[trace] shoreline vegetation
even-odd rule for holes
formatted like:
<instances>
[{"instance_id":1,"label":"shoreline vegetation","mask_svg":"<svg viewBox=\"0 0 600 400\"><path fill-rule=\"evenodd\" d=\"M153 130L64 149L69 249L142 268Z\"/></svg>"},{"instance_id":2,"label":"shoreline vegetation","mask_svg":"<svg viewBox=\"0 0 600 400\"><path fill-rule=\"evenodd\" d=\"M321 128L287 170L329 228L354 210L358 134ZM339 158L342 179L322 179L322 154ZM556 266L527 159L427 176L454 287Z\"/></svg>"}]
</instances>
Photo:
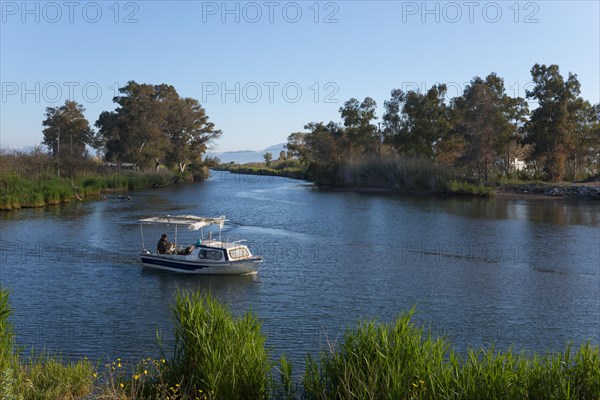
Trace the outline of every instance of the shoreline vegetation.
<instances>
[{"instance_id":1,"label":"shoreline vegetation","mask_svg":"<svg viewBox=\"0 0 600 400\"><path fill-rule=\"evenodd\" d=\"M494 194L492 189L483 185L456 178L449 169L440 167L430 160L404 158L399 156L384 158L374 156L357 160L348 161L330 171L325 176L308 168L304 168L300 161L293 159L282 159L268 163L226 164L220 164L212 169L216 170L242 174L274 176L313 181L317 186L324 188L376 191L380 190L397 193L440 194L449 195L470 195L484 197L490 197Z\"/></svg>"},{"instance_id":2,"label":"shoreline vegetation","mask_svg":"<svg viewBox=\"0 0 600 400\"><path fill-rule=\"evenodd\" d=\"M272 161L268 167L265 163L221 163L211 169L218 171L227 171L232 173L284 177L311 181L321 188L373 193L455 196L519 198L529 199L560 198L580 198L600 200L600 177L590 179L586 182L565 182L555 183L536 180L524 180L501 177L485 185L473 180L465 180L450 168L441 168L428 160L413 160L397 157L387 160L373 158L355 162L348 162L339 168L338 177L325 184L319 184L320 179L311 175L297 160Z\"/></svg>"},{"instance_id":3,"label":"shoreline vegetation","mask_svg":"<svg viewBox=\"0 0 600 400\"><path fill-rule=\"evenodd\" d=\"M198 292L179 292L171 307L175 344L167 349L158 341L161 356L133 362L117 358L113 361L94 363L86 358L65 363L61 357L47 354L23 361L17 348L9 317L11 313L7 290L0 290L0 396L4 400L54 399L102 399L106 400L171 399L387 399L476 399L480 398L509 399L597 399L600 392L600 349L588 342L575 349L569 344L563 351L541 354L518 353L513 350L497 351L493 346L488 349L470 349L464 354L455 353L447 339L435 337L411 321L415 309L401 315L391 323L364 321L346 330L341 340L337 340L320 349L316 358L307 355L304 373L294 374L292 365L283 354L276 363L276 355L265 346L267 337L262 333L260 319L251 310L238 317L209 293Z\"/></svg>"},{"instance_id":4,"label":"shoreline vegetation","mask_svg":"<svg viewBox=\"0 0 600 400\"><path fill-rule=\"evenodd\" d=\"M0 184L2 189L0 193L0 211L8 211L26 208L35 208L61 204L76 201L83 201L86 197L97 196L103 193L120 192L128 192L132 190L162 187L193 180L189 174L161 170L163 171L117 173L104 175L100 174L84 174L73 179L69 178L46 175L35 177L25 177L15 174L8 174L0 177ZM125 200L129 196L122 196Z\"/></svg>"},{"instance_id":5,"label":"shoreline vegetation","mask_svg":"<svg viewBox=\"0 0 600 400\"><path fill-rule=\"evenodd\" d=\"M543 194L556 197L600 198L597 184L564 185L564 181L579 182L600 179L600 104L592 104L581 97L581 86L575 74L562 75L558 65L536 64L530 69L533 84L525 98L511 96L504 83L504 79L493 72L485 77L474 76L458 96L450 98L446 84L435 84L429 89L408 90L392 89L388 100L383 101L383 115L378 116L378 103L371 97L348 99L338 110L338 120L308 122L301 131L291 133L287 139L286 150L282 150L278 157L270 152L264 154L265 165L219 166L241 173L257 173L294 177L303 175L298 171L289 174L276 167L274 160L283 163L296 162L305 177L320 187L356 189L377 189L408 193L443 195L463 195L489 197L498 191ZM536 108L529 110L530 102L536 102Z\"/></svg>"},{"instance_id":6,"label":"shoreline vegetation","mask_svg":"<svg viewBox=\"0 0 600 400\"><path fill-rule=\"evenodd\" d=\"M25 208L36 208L85 200L86 198L98 196L104 193L123 193L118 196L123 199L130 199L128 192L133 190L163 187L183 182L200 181L207 179L209 163L204 163L192 170L180 171L161 166L152 169L148 168L142 171L126 168L117 163L104 163L97 159L87 159L64 165L63 175L59 176L57 165L52 156L43 152L39 148L29 153L9 151L0 149L0 211L10 211Z\"/></svg>"},{"instance_id":7,"label":"shoreline vegetation","mask_svg":"<svg viewBox=\"0 0 600 400\"><path fill-rule=\"evenodd\" d=\"M30 152L11 151L0 148L0 210L40 207L80 200L87 196L100 194L104 190L128 190L164 186L184 181L205 179L208 174L209 161L202 159L211 143L223 134L211 121L198 100L180 96L172 85L162 84L140 84L130 80L113 99L117 107L112 111L102 111L92 128L84 113L86 108L74 101L66 100L63 106L46 108L42 131L44 151L40 145ZM90 154L91 149L96 151L95 155Z\"/></svg>"}]
</instances>

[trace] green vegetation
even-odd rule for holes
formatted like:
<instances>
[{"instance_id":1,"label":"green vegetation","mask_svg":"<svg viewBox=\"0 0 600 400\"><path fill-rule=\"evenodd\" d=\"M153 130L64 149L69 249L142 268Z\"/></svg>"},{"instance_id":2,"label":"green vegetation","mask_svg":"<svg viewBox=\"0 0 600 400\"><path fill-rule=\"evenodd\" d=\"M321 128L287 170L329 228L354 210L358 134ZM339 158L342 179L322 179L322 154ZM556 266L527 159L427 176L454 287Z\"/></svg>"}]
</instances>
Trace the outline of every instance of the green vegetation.
<instances>
[{"instance_id":1,"label":"green vegetation","mask_svg":"<svg viewBox=\"0 0 600 400\"><path fill-rule=\"evenodd\" d=\"M529 356L508 351L503 353L493 350L468 350L467 355L462 357L451 350L448 341L433 338L411 322L412 312L400 317L392 324L365 322L354 329L347 330L342 341L329 349L321 352L319 363L309 359L303 382L307 398L324 399L363 398L382 399L508 399L549 398L597 399L600 392L600 354L598 348L585 344L573 355L569 346L563 353Z\"/></svg>"},{"instance_id":2,"label":"green vegetation","mask_svg":"<svg viewBox=\"0 0 600 400\"><path fill-rule=\"evenodd\" d=\"M210 143L220 137L221 133L209 119L204 109L196 99L180 97L173 86L165 84L154 85L150 84L139 84L135 81L131 81L119 89L120 95L113 99L118 106L114 112L102 112L95 124L98 129L95 139L97 148L103 152L106 160L136 163L141 168L154 167L159 164L165 164L169 169L184 172L190 169L194 172L202 168L202 157Z\"/></svg>"},{"instance_id":3,"label":"green vegetation","mask_svg":"<svg viewBox=\"0 0 600 400\"><path fill-rule=\"evenodd\" d=\"M63 203L112 189L125 190L163 186L187 180L204 180L208 175L207 163L201 161L209 143L221 136L221 131L216 129L197 100L189 98L181 98L173 86L162 84L158 85L142 84L131 81L119 90L120 95L113 100L120 106L114 111L102 113L96 122L97 132L93 130L84 115L85 109L74 101L67 100L61 107L47 107L43 123L43 143L49 151L45 154L39 147L29 153L12 152L0 149L0 210L9 210ZM97 149L102 159L90 156L87 146Z\"/></svg>"},{"instance_id":4,"label":"green vegetation","mask_svg":"<svg viewBox=\"0 0 600 400\"><path fill-rule=\"evenodd\" d=\"M291 159L281 159L276 161L270 161L270 165L268 166L264 163L247 163L242 165L233 163L225 164L220 164L214 167L214 169L228 171L235 173L257 175L274 176L287 177L295 179L306 179L306 174L300 163L300 161Z\"/></svg>"},{"instance_id":5,"label":"green vegetation","mask_svg":"<svg viewBox=\"0 0 600 400\"><path fill-rule=\"evenodd\" d=\"M20 363L8 317L10 313L7 292L0 290L0 394L2 399L71 399L83 396L109 400L136 399L292 399L296 398L321 399L582 399L598 400L600 393L600 349L586 343L574 352L569 345L563 352L540 355L490 350L468 350L465 356L455 353L446 339L433 337L424 328L415 326L412 320L414 309L388 324L371 321L360 322L355 329L347 329L340 341L331 343L319 353L317 361L307 356L305 372L296 382L292 375L292 366L283 355L277 366L271 363L259 320L251 311L237 318L209 294L179 293L172 308L175 340L172 359L145 359L133 365L119 359L105 364L102 370L96 371L87 359L64 365L59 358L41 356L25 364Z\"/></svg>"},{"instance_id":6,"label":"green vegetation","mask_svg":"<svg viewBox=\"0 0 600 400\"><path fill-rule=\"evenodd\" d=\"M24 363L20 362L20 358L14 340L13 330L8 317L12 314L8 301L8 291L0 289L0 399L9 400L44 400L71 399L86 395L92 390L95 372L92 363L86 359L71 363L64 363L61 358L48 355L43 355Z\"/></svg>"},{"instance_id":7,"label":"green vegetation","mask_svg":"<svg viewBox=\"0 0 600 400\"><path fill-rule=\"evenodd\" d=\"M471 183L463 181L451 181L448 186L446 190L448 194L461 195L472 195L484 197L488 197L493 196L494 192L492 188L484 185L480 184Z\"/></svg>"},{"instance_id":8,"label":"green vegetation","mask_svg":"<svg viewBox=\"0 0 600 400\"><path fill-rule=\"evenodd\" d=\"M349 161L340 166L338 185L354 187L381 188L413 192L425 191L436 192L444 192L452 175L445 169L426 158L405 158L397 156L393 157L372 157Z\"/></svg>"},{"instance_id":9,"label":"green vegetation","mask_svg":"<svg viewBox=\"0 0 600 400\"><path fill-rule=\"evenodd\" d=\"M210 394L209 398L238 399L260 399L266 397L269 381L268 377L271 366L264 344L266 339L261 332L261 324L256 316L250 312L239 318L233 317L226 307L210 296L197 292L190 294L178 294L173 307L175 345L173 358L166 374L168 381L180 383L182 393L195 394L202 392Z\"/></svg>"},{"instance_id":10,"label":"green vegetation","mask_svg":"<svg viewBox=\"0 0 600 400\"><path fill-rule=\"evenodd\" d=\"M104 191L116 190L121 191L148 188L162 187L190 179L188 174L173 173L165 170L158 172L131 172L119 174L103 175L84 175L74 179L60 178L54 176L24 177L13 174L3 176L0 180L3 187L0 193L0 210L14 210L22 208L31 208L70 202L76 199L82 199L86 196L96 195Z\"/></svg>"},{"instance_id":11,"label":"green vegetation","mask_svg":"<svg viewBox=\"0 0 600 400\"><path fill-rule=\"evenodd\" d=\"M492 192L479 186L494 184L497 179L518 176L523 179L560 181L565 177L573 181L600 174L600 105L592 105L580 97L580 84L572 73L566 81L555 64L550 66L535 64L531 71L534 87L526 93L529 100L535 100L539 106L530 113L526 99L508 96L502 78L493 73L484 78L474 77L460 96L448 100L446 84L433 85L427 92L392 90L390 99L384 102L385 113L377 124L376 102L368 97L361 102L353 98L345 102L339 110L342 122L310 122L305 127L306 132L294 132L288 138L288 157L299 160L309 179L320 185L396 188L400 190L440 190L448 193L485 195ZM406 170L401 164L415 163L429 160L433 167L427 167L428 173L419 172L420 179L407 179ZM528 162L524 171L514 163L516 159ZM451 187L446 184L455 180Z\"/></svg>"}]
</instances>

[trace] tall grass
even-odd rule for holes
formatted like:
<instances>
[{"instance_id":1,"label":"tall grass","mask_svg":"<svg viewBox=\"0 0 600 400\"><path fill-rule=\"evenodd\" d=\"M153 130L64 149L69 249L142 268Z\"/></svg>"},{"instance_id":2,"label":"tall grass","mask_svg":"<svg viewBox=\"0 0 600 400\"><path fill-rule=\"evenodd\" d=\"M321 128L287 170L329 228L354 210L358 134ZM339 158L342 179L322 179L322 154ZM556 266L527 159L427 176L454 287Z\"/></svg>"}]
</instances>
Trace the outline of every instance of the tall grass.
<instances>
[{"instance_id":1,"label":"tall grass","mask_svg":"<svg viewBox=\"0 0 600 400\"><path fill-rule=\"evenodd\" d=\"M309 358L303 379L304 395L312 399L343 399L350 398L373 399L583 399L600 400L600 361L598 348L585 343L573 356L570 346L563 352L529 356L522 353L517 354L512 351L496 352L493 347L489 350L469 350L464 358L451 350L448 342L443 339L435 339L410 322L412 312L399 317L394 324L381 324L373 322L364 322L354 329L346 331L342 343L334 343L320 353L319 363Z\"/></svg>"},{"instance_id":2,"label":"tall grass","mask_svg":"<svg viewBox=\"0 0 600 400\"><path fill-rule=\"evenodd\" d=\"M337 183L344 186L363 188L378 188L409 192L429 192L456 195L473 195L486 197L493 195L493 190L489 187L472 183L462 178L452 169L438 164L431 160L423 158L408 158L395 155L382 157L374 156L348 160L339 167Z\"/></svg>"},{"instance_id":3,"label":"tall grass","mask_svg":"<svg viewBox=\"0 0 600 400\"><path fill-rule=\"evenodd\" d=\"M98 194L105 190L129 190L160 187L171 185L192 178L187 174L175 173L165 170L157 172L133 172L122 174L81 176L75 179L61 178L55 176L45 175L34 177L27 177L15 174L8 174L0 177L0 210L13 210L23 208L41 207L47 205L54 205L62 203L67 203L75 199Z\"/></svg>"},{"instance_id":4,"label":"tall grass","mask_svg":"<svg viewBox=\"0 0 600 400\"><path fill-rule=\"evenodd\" d=\"M209 295L205 295L199 292L184 294L178 293L173 308L175 344L173 358L168 371L168 381L180 384L184 393L192 394L205 393L208 399L259 399L266 398L268 392L270 363L268 354L264 346L266 338L261 332L261 323L251 311L238 318L234 317L225 306Z\"/></svg>"},{"instance_id":5,"label":"tall grass","mask_svg":"<svg viewBox=\"0 0 600 400\"><path fill-rule=\"evenodd\" d=\"M27 363L21 363L15 346L13 330L9 318L11 311L8 301L8 291L0 289L0 400L46 400L69 399L88 394L92 389L94 369L93 365L86 359L67 364L63 363L62 358L44 355L33 358Z\"/></svg>"},{"instance_id":6,"label":"tall grass","mask_svg":"<svg viewBox=\"0 0 600 400\"><path fill-rule=\"evenodd\" d=\"M443 367L443 361L448 349L448 344L440 339L434 339L424 334L422 328L415 327L411 321L412 311L390 325L364 322L356 330L346 330L342 343L331 343L329 349L321 352L319 363L309 358L303 380L305 390L309 398L324 399L341 399L350 398L373 399L395 399L408 398L418 392L429 392L433 395L441 395L435 377L441 374Z\"/></svg>"},{"instance_id":7,"label":"tall grass","mask_svg":"<svg viewBox=\"0 0 600 400\"><path fill-rule=\"evenodd\" d=\"M9 319L11 312L8 300L8 291L0 289L0 377L0 399L11 399L16 398L16 390L17 384L15 370L17 356L15 353L15 349L13 329Z\"/></svg>"},{"instance_id":8,"label":"tall grass","mask_svg":"<svg viewBox=\"0 0 600 400\"><path fill-rule=\"evenodd\" d=\"M358 159L352 159L345 162L340 168L338 173L343 184L347 186L375 188L383 188L404 191L443 191L453 177L452 171L437 164L430 160L422 158L406 158L398 156L383 157L371 156Z\"/></svg>"},{"instance_id":9,"label":"tall grass","mask_svg":"<svg viewBox=\"0 0 600 400\"><path fill-rule=\"evenodd\" d=\"M94 379L94 365L87 359L66 363L59 357L46 354L30 360L27 364L21 365L21 377L20 392L24 399L48 400L67 399L72 399L87 395L92 390Z\"/></svg>"},{"instance_id":10,"label":"tall grass","mask_svg":"<svg viewBox=\"0 0 600 400\"><path fill-rule=\"evenodd\" d=\"M218 165L215 169L229 171L233 173L256 175L287 177L294 179L306 179L307 177L306 171L302 167L299 161L294 159L288 160L279 160L271 162L270 166L266 166L266 163L255 163L235 164L227 163Z\"/></svg>"}]
</instances>

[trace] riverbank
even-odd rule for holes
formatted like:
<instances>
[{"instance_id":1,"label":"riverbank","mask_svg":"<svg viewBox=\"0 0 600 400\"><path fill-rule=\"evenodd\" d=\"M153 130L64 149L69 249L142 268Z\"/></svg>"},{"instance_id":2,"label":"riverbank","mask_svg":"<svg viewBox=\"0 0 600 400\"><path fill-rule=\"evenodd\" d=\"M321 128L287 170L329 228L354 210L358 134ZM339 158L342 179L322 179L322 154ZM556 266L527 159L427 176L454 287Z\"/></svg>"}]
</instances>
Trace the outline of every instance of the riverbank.
<instances>
[{"instance_id":1,"label":"riverbank","mask_svg":"<svg viewBox=\"0 0 600 400\"><path fill-rule=\"evenodd\" d=\"M535 199L550 199L571 198L595 200L600 200L600 181L595 181L586 183L561 183L557 184L540 182L534 183L510 184L502 185L496 189L496 194L501 197L508 198Z\"/></svg>"},{"instance_id":2,"label":"riverbank","mask_svg":"<svg viewBox=\"0 0 600 400\"><path fill-rule=\"evenodd\" d=\"M173 358L148 358L135 362L119 359L95 365L87 359L63 364L58 357L43 356L26 363L21 361L15 347L13 330L8 319L11 312L6 291L0 290L0 384L2 399L100 398L105 400L140 399L289 399L390 398L447 399L498 398L522 399L533 398L562 398L595 399L600 391L600 349L585 343L576 350L567 345L564 351L539 355L489 349L470 349L465 357L453 351L448 340L434 337L422 327L416 327L412 321L413 310L398 317L394 322L387 324L371 321L362 322L347 330L341 339L320 350L318 360L307 356L305 371L297 380L293 376L293 367L283 355L274 363L275 355L265 346L266 336L262 333L260 319L250 311L236 318L228 308L210 295L199 291L188 293L179 292L171 309L174 326L175 348L161 350L163 354L174 354ZM234 371L236 380L223 372Z\"/></svg>"},{"instance_id":3,"label":"riverbank","mask_svg":"<svg viewBox=\"0 0 600 400\"><path fill-rule=\"evenodd\" d=\"M600 180L586 183L550 183L546 182L498 183L491 185L478 184L458 179L452 179L446 172L442 173L431 166L418 166L413 170L409 170L415 164L403 165L398 168L400 172L390 170L365 173L363 166L358 172L342 169L340 178L326 183L319 183L319 179L311 179L310 174L298 167L291 169L277 169L267 167L262 163L240 164L221 164L214 170L242 174L286 177L293 179L309 180L316 184L319 188L327 190L383 194L407 194L421 196L444 196L497 197L509 199L554 199L573 198L595 200L600 200ZM428 175L432 170L434 174Z\"/></svg>"},{"instance_id":4,"label":"riverbank","mask_svg":"<svg viewBox=\"0 0 600 400\"><path fill-rule=\"evenodd\" d=\"M0 178L0 211L9 211L24 208L34 208L76 201L83 201L86 197L95 196L105 192L125 192L138 189L154 188L167 186L191 180L191 175L172 172L165 170L157 172L130 172L118 174L92 174L80 176L74 179L45 175L38 177L25 177L15 174L9 174Z\"/></svg>"},{"instance_id":5,"label":"riverbank","mask_svg":"<svg viewBox=\"0 0 600 400\"><path fill-rule=\"evenodd\" d=\"M334 188L343 190L370 191L389 191L390 193L490 197L494 195L493 189L483 185L454 177L449 171L426 159L404 159L400 158L382 159L372 157L367 159L347 163L340 167L329 168L322 166L312 169L303 167L297 160L281 160L272 162L268 167L265 163L233 164L221 164L214 169L233 173L244 174L286 177L293 179L309 180L321 188Z\"/></svg>"},{"instance_id":6,"label":"riverbank","mask_svg":"<svg viewBox=\"0 0 600 400\"><path fill-rule=\"evenodd\" d=\"M306 180L308 179L308 175L304 169L300 166L299 162L292 160L283 160L279 161L274 161L268 166L264 163L258 163L236 164L230 163L224 164L220 164L212 169L216 171L226 171L234 173L252 175L259 175L285 177L293 179Z\"/></svg>"}]
</instances>

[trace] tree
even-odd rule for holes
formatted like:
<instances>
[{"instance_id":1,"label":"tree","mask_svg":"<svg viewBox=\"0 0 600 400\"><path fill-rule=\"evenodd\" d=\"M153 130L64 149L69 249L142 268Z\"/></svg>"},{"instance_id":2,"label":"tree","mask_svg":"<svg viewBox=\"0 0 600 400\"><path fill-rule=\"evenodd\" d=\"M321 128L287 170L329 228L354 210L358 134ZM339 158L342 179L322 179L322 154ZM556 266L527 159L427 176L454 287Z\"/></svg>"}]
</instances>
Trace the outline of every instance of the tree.
<instances>
[{"instance_id":1,"label":"tree","mask_svg":"<svg viewBox=\"0 0 600 400\"><path fill-rule=\"evenodd\" d=\"M266 166L270 166L272 161L272 154L271 152L267 152L263 155L265 162Z\"/></svg>"},{"instance_id":2,"label":"tree","mask_svg":"<svg viewBox=\"0 0 600 400\"><path fill-rule=\"evenodd\" d=\"M402 113L406 95L401 89L393 89L391 92L391 96L390 100L384 101L385 112L382 118L384 127L383 131L384 143L388 144L399 150L400 144L400 136L404 128L404 119L405 115Z\"/></svg>"},{"instance_id":3,"label":"tree","mask_svg":"<svg viewBox=\"0 0 600 400\"><path fill-rule=\"evenodd\" d=\"M446 137L450 129L450 125L447 108L445 104L446 85L435 85L425 94L413 91L405 93L397 89L392 91L390 100L383 103L386 111L383 117L384 125L384 134L386 142L396 148L399 153L414 156L422 156L432 159L437 155L435 148L439 141Z\"/></svg>"},{"instance_id":4,"label":"tree","mask_svg":"<svg viewBox=\"0 0 600 400\"><path fill-rule=\"evenodd\" d=\"M190 98L181 98L173 86L164 84L157 85L139 84L131 80L126 86L119 89L120 95L113 99L119 106L115 111L102 113L95 125L99 128L98 137L105 152L105 158L109 160L134 162L143 167L147 167L163 160L168 167L184 172L189 165L200 166L202 156L206 151L210 142L220 137L221 131L215 129L214 124L209 121L204 109L197 100Z\"/></svg>"},{"instance_id":5,"label":"tree","mask_svg":"<svg viewBox=\"0 0 600 400\"><path fill-rule=\"evenodd\" d=\"M287 141L288 141L286 146L288 150L288 157L291 158L291 157L299 159L301 163L306 164L309 162L308 156L308 151L306 145L306 138L307 134L303 132L294 132L288 136Z\"/></svg>"},{"instance_id":6,"label":"tree","mask_svg":"<svg viewBox=\"0 0 600 400\"><path fill-rule=\"evenodd\" d=\"M567 167L569 175L574 179L582 178L587 174L596 174L599 167L600 157L600 104L593 106L587 101L578 98L575 110L575 128L571 136L571 147L567 161Z\"/></svg>"},{"instance_id":7,"label":"tree","mask_svg":"<svg viewBox=\"0 0 600 400\"><path fill-rule=\"evenodd\" d=\"M285 161L287 159L287 155L285 150L281 150L279 154L278 161Z\"/></svg>"},{"instance_id":8,"label":"tree","mask_svg":"<svg viewBox=\"0 0 600 400\"><path fill-rule=\"evenodd\" d=\"M44 138L43 142L50 150L54 158L56 158L58 167L58 173L60 176L60 165L63 164L64 168L68 169L70 175L73 176L75 163L84 159L88 156L86 145L94 147L96 144L93 133L87 120L84 115L85 110L83 106L73 101L67 100L63 106L57 107L47 107L45 115L46 119L41 123L46 127L43 131Z\"/></svg>"},{"instance_id":9,"label":"tree","mask_svg":"<svg viewBox=\"0 0 600 400\"><path fill-rule=\"evenodd\" d=\"M575 140L578 127L586 117L585 103L580 97L580 85L576 75L570 73L566 82L560 73L558 65L542 65L536 64L530 69L535 86L531 91L527 91L527 98L537 100L539 106L532 112L530 120L525 125L526 136L523 143L531 144L532 148L530 159L542 166L544 171L552 181L561 181L564 175L568 154L584 143Z\"/></svg>"},{"instance_id":10,"label":"tree","mask_svg":"<svg viewBox=\"0 0 600 400\"><path fill-rule=\"evenodd\" d=\"M164 157L165 151L169 146L169 138L162 130L167 111L165 103L159 101L155 86L147 84L139 84L131 80L127 85L119 89L120 96L116 97L112 100L120 106L115 111L102 113L95 125L99 128L98 135L104 146L106 160L122 162L133 162L142 168L154 165L155 161Z\"/></svg>"},{"instance_id":11,"label":"tree","mask_svg":"<svg viewBox=\"0 0 600 400\"><path fill-rule=\"evenodd\" d=\"M379 152L381 141L378 128L372 122L376 117L376 103L371 97L366 97L360 104L357 99L352 98L344 103L344 106L339 109L343 121L346 146L347 146L350 157L357 156Z\"/></svg>"},{"instance_id":12,"label":"tree","mask_svg":"<svg viewBox=\"0 0 600 400\"><path fill-rule=\"evenodd\" d=\"M339 125L333 122L329 122L328 124L311 122L304 127L310 132L305 136L306 158L308 161L308 172L312 177L316 183L321 183L328 184L335 183L338 170L343 160L348 160L348 148L343 146L346 140L344 129Z\"/></svg>"},{"instance_id":13,"label":"tree","mask_svg":"<svg viewBox=\"0 0 600 400\"><path fill-rule=\"evenodd\" d=\"M488 175L492 167L506 154L503 170L508 172L510 160L510 143L518 139L519 124L523 122L527 111L526 103L520 98L513 99L506 95L503 79L492 73L484 80L479 77L473 78L460 97L453 99L452 104L454 116L454 126L456 131L464 140L465 145L462 161L476 171L479 179L488 180Z\"/></svg>"},{"instance_id":14,"label":"tree","mask_svg":"<svg viewBox=\"0 0 600 400\"><path fill-rule=\"evenodd\" d=\"M170 141L170 145L166 155L167 165L172 168L176 167L180 172L184 172L190 163L196 165L200 163L202 155L206 152L208 144L221 136L222 131L214 129L214 124L209 121L204 109L197 100L190 98L180 98L175 92L171 101L163 130L165 131ZM171 85L167 90L174 90Z\"/></svg>"}]
</instances>

